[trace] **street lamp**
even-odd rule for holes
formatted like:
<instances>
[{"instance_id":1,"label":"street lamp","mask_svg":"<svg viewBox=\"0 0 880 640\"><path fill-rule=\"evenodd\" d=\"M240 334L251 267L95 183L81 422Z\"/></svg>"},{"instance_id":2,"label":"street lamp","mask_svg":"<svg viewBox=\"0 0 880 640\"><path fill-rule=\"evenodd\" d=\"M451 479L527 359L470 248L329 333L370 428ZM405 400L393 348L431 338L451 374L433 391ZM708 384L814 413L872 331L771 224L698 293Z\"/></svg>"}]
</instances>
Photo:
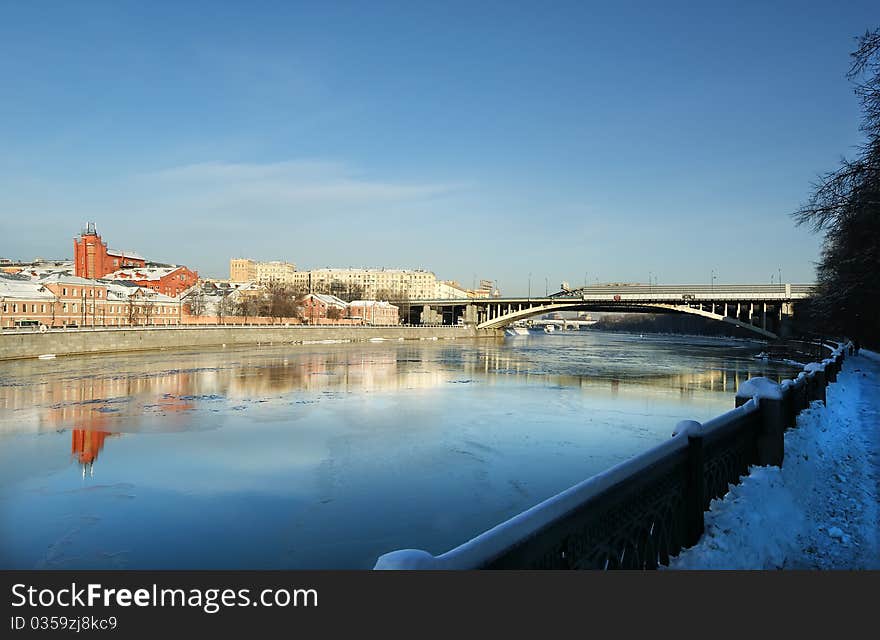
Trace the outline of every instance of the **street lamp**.
<instances>
[{"instance_id":1,"label":"street lamp","mask_svg":"<svg viewBox=\"0 0 880 640\"><path fill-rule=\"evenodd\" d=\"M530 301L530 296L531 280L532 274L530 271L528 278L528 298Z\"/></svg>"},{"instance_id":2,"label":"street lamp","mask_svg":"<svg viewBox=\"0 0 880 640\"><path fill-rule=\"evenodd\" d=\"M545 297L547 297L549 293L549 278L547 277L545 277Z\"/></svg>"},{"instance_id":3,"label":"street lamp","mask_svg":"<svg viewBox=\"0 0 880 640\"><path fill-rule=\"evenodd\" d=\"M714 281L715 281L717 277L714 269L713 268L711 275L711 290L714 294Z\"/></svg>"}]
</instances>

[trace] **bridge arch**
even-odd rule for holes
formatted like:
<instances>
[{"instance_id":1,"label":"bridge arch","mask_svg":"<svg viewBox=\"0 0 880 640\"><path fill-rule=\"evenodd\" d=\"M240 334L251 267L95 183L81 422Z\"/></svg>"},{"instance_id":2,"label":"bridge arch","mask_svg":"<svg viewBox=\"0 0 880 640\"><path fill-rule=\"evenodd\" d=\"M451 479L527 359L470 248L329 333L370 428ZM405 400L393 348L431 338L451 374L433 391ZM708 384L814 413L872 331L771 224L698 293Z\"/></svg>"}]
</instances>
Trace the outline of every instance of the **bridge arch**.
<instances>
[{"instance_id":1,"label":"bridge arch","mask_svg":"<svg viewBox=\"0 0 880 640\"><path fill-rule=\"evenodd\" d=\"M612 306L578 301L545 304L541 303L524 309L520 309L496 316L477 325L478 329L500 329L520 320L555 311L599 311L640 313L663 312L682 313L699 316L727 323L758 334L765 338L774 339L778 338L777 334L764 328L736 318L684 304L672 304L653 302L646 302L630 305L618 303Z\"/></svg>"}]
</instances>

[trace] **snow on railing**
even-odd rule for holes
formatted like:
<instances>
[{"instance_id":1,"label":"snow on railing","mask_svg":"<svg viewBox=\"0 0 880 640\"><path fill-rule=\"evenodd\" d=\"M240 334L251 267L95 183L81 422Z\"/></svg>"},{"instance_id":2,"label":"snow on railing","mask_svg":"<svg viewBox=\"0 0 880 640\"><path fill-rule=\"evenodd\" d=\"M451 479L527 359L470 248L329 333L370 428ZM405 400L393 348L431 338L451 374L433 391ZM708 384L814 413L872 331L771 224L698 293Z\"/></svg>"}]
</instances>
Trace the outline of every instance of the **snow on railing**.
<instances>
[{"instance_id":1,"label":"snow on railing","mask_svg":"<svg viewBox=\"0 0 880 640\"><path fill-rule=\"evenodd\" d=\"M680 421L669 440L576 485L540 503L451 550L436 556L419 549L404 549L380 555L374 569L453 569L620 568L651 569L668 562L668 558L698 541L704 530L704 514L712 499L723 496L754 465L783 465L784 430L795 426L797 415L814 400L825 401L825 386L835 380L844 358L845 345L838 344L823 361L807 365L795 380L784 380L780 385L766 378L751 378L736 391L736 408L701 424L695 421Z\"/></svg>"}]
</instances>

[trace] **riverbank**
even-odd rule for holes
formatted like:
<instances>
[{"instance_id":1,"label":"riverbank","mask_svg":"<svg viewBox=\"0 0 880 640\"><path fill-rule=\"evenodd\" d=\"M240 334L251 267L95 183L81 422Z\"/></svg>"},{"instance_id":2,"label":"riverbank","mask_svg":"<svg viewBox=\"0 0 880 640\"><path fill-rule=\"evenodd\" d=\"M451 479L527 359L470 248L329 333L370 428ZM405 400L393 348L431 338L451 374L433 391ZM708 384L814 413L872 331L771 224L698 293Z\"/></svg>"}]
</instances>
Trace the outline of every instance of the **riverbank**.
<instances>
[{"instance_id":1,"label":"riverbank","mask_svg":"<svg viewBox=\"0 0 880 640\"><path fill-rule=\"evenodd\" d=\"M699 543L669 562L672 569L880 569L879 515L880 441L877 426L880 419L880 356L865 350L861 355L847 358L836 382L827 388L827 407L817 401L798 417L797 427L785 433L785 458L783 467L753 467L750 473L722 499L713 501L706 517L706 531Z\"/></svg>"},{"instance_id":2,"label":"riverbank","mask_svg":"<svg viewBox=\"0 0 880 640\"><path fill-rule=\"evenodd\" d=\"M479 330L471 326L295 326L197 327L183 326L179 327L154 327L111 329L84 329L36 333L13 333L0 335L0 360L11 360L53 355L57 356L144 351L184 349L193 347L290 344L323 342L353 342L389 340L423 340L477 338L491 338L502 334L493 330Z\"/></svg>"}]
</instances>

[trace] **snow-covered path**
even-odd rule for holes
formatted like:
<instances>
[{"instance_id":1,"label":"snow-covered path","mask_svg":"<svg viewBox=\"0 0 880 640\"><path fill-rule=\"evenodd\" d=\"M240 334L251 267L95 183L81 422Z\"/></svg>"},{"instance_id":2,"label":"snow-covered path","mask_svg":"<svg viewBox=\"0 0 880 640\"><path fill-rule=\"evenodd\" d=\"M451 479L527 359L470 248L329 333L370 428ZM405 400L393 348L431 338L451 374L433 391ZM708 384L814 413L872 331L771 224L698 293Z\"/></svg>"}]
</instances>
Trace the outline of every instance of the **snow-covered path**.
<instances>
[{"instance_id":1,"label":"snow-covered path","mask_svg":"<svg viewBox=\"0 0 880 640\"><path fill-rule=\"evenodd\" d=\"M817 401L798 417L798 427L785 433L785 457L783 467L753 467L749 476L720 500L714 500L706 517L706 531L698 544L684 551L669 564L672 569L880 569L880 507L880 355L863 350L859 357L847 357L837 381L827 388L827 407Z\"/></svg>"}]
</instances>

